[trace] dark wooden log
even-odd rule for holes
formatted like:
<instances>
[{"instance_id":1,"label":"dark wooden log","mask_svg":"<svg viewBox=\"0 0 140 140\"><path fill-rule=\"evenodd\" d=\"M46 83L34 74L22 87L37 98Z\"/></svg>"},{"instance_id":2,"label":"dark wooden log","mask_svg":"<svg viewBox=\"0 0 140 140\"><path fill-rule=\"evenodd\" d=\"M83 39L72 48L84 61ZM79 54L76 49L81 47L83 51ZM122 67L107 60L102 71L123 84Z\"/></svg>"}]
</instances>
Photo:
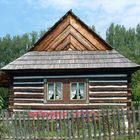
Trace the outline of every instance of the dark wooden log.
<instances>
[{"instance_id":1,"label":"dark wooden log","mask_svg":"<svg viewBox=\"0 0 140 140\"><path fill-rule=\"evenodd\" d=\"M89 88L90 91L129 91L131 89L125 88L114 88L116 87L112 88L96 88L92 87L94 88Z\"/></svg>"},{"instance_id":2,"label":"dark wooden log","mask_svg":"<svg viewBox=\"0 0 140 140\"><path fill-rule=\"evenodd\" d=\"M14 109L28 109L26 110L30 109L45 110L45 109L50 110L68 110L79 109L83 108L81 109L92 109L105 108L109 106L110 105L89 105L87 106L88 105L83 106L85 105L78 106L80 105L76 106L77 105L69 106L65 106L63 105L59 106L55 105L57 106L51 106L43 105L45 106L39 105L14 105ZM127 108L127 106L125 105L114 105L112 107L117 108L124 107L122 108Z\"/></svg>"},{"instance_id":3,"label":"dark wooden log","mask_svg":"<svg viewBox=\"0 0 140 140\"><path fill-rule=\"evenodd\" d=\"M13 82L16 82L18 85L18 82L26 82L24 83L29 82L43 82L44 78L25 78L27 79L23 78L25 79L14 79ZM15 84L14 83L14 85L15 85Z\"/></svg>"},{"instance_id":4,"label":"dark wooden log","mask_svg":"<svg viewBox=\"0 0 140 140\"><path fill-rule=\"evenodd\" d=\"M91 99L90 98L89 103L124 103L131 102L129 100L125 99L101 99L97 100L93 99Z\"/></svg>"},{"instance_id":5,"label":"dark wooden log","mask_svg":"<svg viewBox=\"0 0 140 140\"><path fill-rule=\"evenodd\" d=\"M94 82L95 81L96 82L97 79L98 81L103 81L106 80L111 82L112 80L127 80L128 79L127 77L121 77L121 76L120 77L95 77L90 79L90 81ZM92 81L93 80L93 81ZM111 80L111 81L110 80ZM117 82L117 81L116 82Z\"/></svg>"},{"instance_id":6,"label":"dark wooden log","mask_svg":"<svg viewBox=\"0 0 140 140\"><path fill-rule=\"evenodd\" d=\"M14 103L30 103L28 104L33 103L43 103L43 101L41 100L37 100L31 99L33 100L28 100L24 99L26 100L15 100Z\"/></svg>"},{"instance_id":7,"label":"dark wooden log","mask_svg":"<svg viewBox=\"0 0 140 140\"><path fill-rule=\"evenodd\" d=\"M40 94L14 94L14 98L37 98L38 99L42 98L43 100L44 95Z\"/></svg>"},{"instance_id":8,"label":"dark wooden log","mask_svg":"<svg viewBox=\"0 0 140 140\"><path fill-rule=\"evenodd\" d=\"M43 87L45 85L41 84L14 84L13 87Z\"/></svg>"},{"instance_id":9,"label":"dark wooden log","mask_svg":"<svg viewBox=\"0 0 140 140\"><path fill-rule=\"evenodd\" d=\"M127 97L131 96L131 94L123 93L117 92L119 93L91 93L90 92L89 97L95 97L93 98L100 97Z\"/></svg>"},{"instance_id":10,"label":"dark wooden log","mask_svg":"<svg viewBox=\"0 0 140 140\"><path fill-rule=\"evenodd\" d=\"M107 86L111 85L111 86L115 85L116 86L120 86L127 85L127 82L90 82L89 85L92 86Z\"/></svg>"},{"instance_id":11,"label":"dark wooden log","mask_svg":"<svg viewBox=\"0 0 140 140\"><path fill-rule=\"evenodd\" d=\"M44 91L44 89L13 89L14 92L28 92L26 93L31 92L33 92L38 93L36 92L43 93Z\"/></svg>"}]
</instances>

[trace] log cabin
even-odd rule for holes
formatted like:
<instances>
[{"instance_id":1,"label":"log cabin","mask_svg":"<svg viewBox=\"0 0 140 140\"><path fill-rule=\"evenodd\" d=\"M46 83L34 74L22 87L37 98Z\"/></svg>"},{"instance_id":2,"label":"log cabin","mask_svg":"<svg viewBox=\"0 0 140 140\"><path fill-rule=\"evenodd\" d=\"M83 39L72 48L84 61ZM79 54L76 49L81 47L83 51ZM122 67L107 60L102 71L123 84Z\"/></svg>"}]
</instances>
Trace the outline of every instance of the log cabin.
<instances>
[{"instance_id":1,"label":"log cabin","mask_svg":"<svg viewBox=\"0 0 140 140\"><path fill-rule=\"evenodd\" d=\"M8 75L10 80L9 81L10 94L9 101L9 108L11 111L26 110L54 110L87 109L92 109L104 107L127 107L131 105L131 76L133 72L139 69L139 66L123 56L114 49L105 41L98 35L94 32L70 10L56 23L44 34L44 36L39 39L29 51L22 56L5 66L1 69L4 73Z\"/></svg>"}]
</instances>

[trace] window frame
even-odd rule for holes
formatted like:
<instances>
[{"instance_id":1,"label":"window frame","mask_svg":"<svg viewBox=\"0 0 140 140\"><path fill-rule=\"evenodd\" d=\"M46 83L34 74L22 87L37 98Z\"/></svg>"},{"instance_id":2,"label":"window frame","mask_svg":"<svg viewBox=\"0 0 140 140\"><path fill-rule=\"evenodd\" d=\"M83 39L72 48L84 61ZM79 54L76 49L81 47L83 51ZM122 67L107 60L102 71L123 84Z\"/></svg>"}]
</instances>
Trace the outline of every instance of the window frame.
<instances>
[{"instance_id":1,"label":"window frame","mask_svg":"<svg viewBox=\"0 0 140 140\"><path fill-rule=\"evenodd\" d=\"M44 100L49 101L62 101L63 99L63 83L61 82L47 82L46 85L47 85L45 93L46 95L46 99ZM48 87L50 83L53 84L53 89L55 97L56 98L55 87L57 83L60 83L61 85L61 92L62 98L61 99L49 99L48 93L49 89L48 91L49 88Z\"/></svg>"},{"instance_id":2,"label":"window frame","mask_svg":"<svg viewBox=\"0 0 140 140\"><path fill-rule=\"evenodd\" d=\"M74 82L75 81L71 82L70 83L70 101L77 101L75 100L81 101L86 100L86 95L87 97L86 93L87 95L87 89L86 91L87 86L86 88L86 82L76 82L78 81ZM79 97L76 99L71 99L72 88L72 84L75 83L76 83L76 90L79 90L79 85L80 83L84 83L84 98L82 99L78 99ZM77 92L77 94L78 94L78 93Z\"/></svg>"}]
</instances>

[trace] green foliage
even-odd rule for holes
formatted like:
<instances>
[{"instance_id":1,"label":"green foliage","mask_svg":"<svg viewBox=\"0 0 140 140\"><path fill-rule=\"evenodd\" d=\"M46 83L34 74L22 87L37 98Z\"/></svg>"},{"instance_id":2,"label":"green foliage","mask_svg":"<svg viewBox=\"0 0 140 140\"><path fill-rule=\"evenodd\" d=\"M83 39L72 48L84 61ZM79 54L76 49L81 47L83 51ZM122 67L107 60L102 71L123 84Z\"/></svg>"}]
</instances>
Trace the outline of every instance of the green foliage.
<instances>
[{"instance_id":1,"label":"green foliage","mask_svg":"<svg viewBox=\"0 0 140 140\"><path fill-rule=\"evenodd\" d=\"M0 88L0 109L3 109L1 108L6 109L8 106L8 102L9 90L6 88Z\"/></svg>"},{"instance_id":2,"label":"green foliage","mask_svg":"<svg viewBox=\"0 0 140 140\"><path fill-rule=\"evenodd\" d=\"M0 38L0 68L4 66L10 62L14 60L22 55L30 49L37 40L39 38L45 33L45 30L43 30L38 33L38 32L26 33L21 36L17 35L12 37L8 34L5 36ZM7 108L8 106L8 89L2 88L0 88L0 109L3 108Z\"/></svg>"},{"instance_id":3,"label":"green foliage","mask_svg":"<svg viewBox=\"0 0 140 140\"><path fill-rule=\"evenodd\" d=\"M4 102L2 97L0 95L0 110L1 110L3 106L3 102Z\"/></svg>"},{"instance_id":4,"label":"green foliage","mask_svg":"<svg viewBox=\"0 0 140 140\"><path fill-rule=\"evenodd\" d=\"M140 70L139 70L133 74L132 79L132 87L133 99L136 101L140 101Z\"/></svg>"},{"instance_id":5,"label":"green foliage","mask_svg":"<svg viewBox=\"0 0 140 140\"><path fill-rule=\"evenodd\" d=\"M7 125L5 125L2 123L0 123L0 138L5 135L6 135L8 130L6 126Z\"/></svg>"},{"instance_id":6,"label":"green foliage","mask_svg":"<svg viewBox=\"0 0 140 140\"><path fill-rule=\"evenodd\" d=\"M126 29L123 25L115 25L113 22L107 30L106 35L106 40L109 44L123 55L134 62L140 64L140 24L137 25L136 28L130 28ZM136 72L132 76L132 88L133 100L138 101L140 101L140 70Z\"/></svg>"},{"instance_id":7,"label":"green foliage","mask_svg":"<svg viewBox=\"0 0 140 140\"><path fill-rule=\"evenodd\" d=\"M43 30L38 33L34 31L31 33L26 33L21 36L17 35L12 37L8 34L4 37L0 38L0 68L4 66L10 62L14 60L22 55L29 50L38 39L39 38L45 33L45 30Z\"/></svg>"}]
</instances>

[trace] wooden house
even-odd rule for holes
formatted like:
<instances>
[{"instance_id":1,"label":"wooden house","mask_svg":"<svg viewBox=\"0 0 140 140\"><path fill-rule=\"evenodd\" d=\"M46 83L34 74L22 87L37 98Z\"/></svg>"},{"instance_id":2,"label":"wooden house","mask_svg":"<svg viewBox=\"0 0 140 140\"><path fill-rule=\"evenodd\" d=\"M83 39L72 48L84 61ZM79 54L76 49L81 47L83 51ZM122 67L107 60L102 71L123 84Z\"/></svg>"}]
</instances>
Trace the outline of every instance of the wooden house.
<instances>
[{"instance_id":1,"label":"wooden house","mask_svg":"<svg viewBox=\"0 0 140 140\"><path fill-rule=\"evenodd\" d=\"M139 68L139 65L132 62L120 54L115 50L106 42L98 35L94 32L71 11L68 11L53 27L48 30L42 38L40 38L28 52L14 61L2 68L2 71L6 73L10 78L10 88L9 109L14 111L23 110L58 110L67 109L90 109L109 106L122 107L127 107L131 102L131 90L130 86L131 80L131 74Z\"/></svg>"}]
</instances>

